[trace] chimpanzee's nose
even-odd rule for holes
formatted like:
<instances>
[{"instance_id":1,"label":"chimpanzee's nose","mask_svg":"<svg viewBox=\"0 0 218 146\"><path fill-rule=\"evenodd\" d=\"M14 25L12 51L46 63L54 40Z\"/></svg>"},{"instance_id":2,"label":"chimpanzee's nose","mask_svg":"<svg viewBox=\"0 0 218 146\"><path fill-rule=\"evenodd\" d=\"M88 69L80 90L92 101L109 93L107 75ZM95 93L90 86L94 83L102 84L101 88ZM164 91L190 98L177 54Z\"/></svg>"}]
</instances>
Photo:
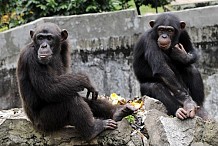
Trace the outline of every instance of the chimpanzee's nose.
<instances>
[{"instance_id":1,"label":"chimpanzee's nose","mask_svg":"<svg viewBox=\"0 0 218 146\"><path fill-rule=\"evenodd\" d=\"M42 48L46 48L47 47L47 43L43 43L41 46Z\"/></svg>"},{"instance_id":2,"label":"chimpanzee's nose","mask_svg":"<svg viewBox=\"0 0 218 146\"><path fill-rule=\"evenodd\" d=\"M162 34L162 38L167 38L167 35L166 34Z\"/></svg>"}]
</instances>

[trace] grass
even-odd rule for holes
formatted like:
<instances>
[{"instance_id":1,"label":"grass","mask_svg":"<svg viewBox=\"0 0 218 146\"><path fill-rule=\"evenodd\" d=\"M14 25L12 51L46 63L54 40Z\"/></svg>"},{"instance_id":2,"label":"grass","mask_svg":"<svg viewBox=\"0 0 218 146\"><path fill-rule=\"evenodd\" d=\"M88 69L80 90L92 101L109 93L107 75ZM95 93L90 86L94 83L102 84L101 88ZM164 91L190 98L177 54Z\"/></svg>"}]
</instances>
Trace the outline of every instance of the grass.
<instances>
[{"instance_id":1,"label":"grass","mask_svg":"<svg viewBox=\"0 0 218 146\"><path fill-rule=\"evenodd\" d=\"M154 8L150 8L152 7L148 5L148 6L143 5L140 7L141 15L143 15L147 13L156 13L156 9ZM133 9L136 9L135 5L134 0L131 0L129 3L129 4L131 7L129 8ZM162 7L158 7L158 13L164 12L163 8Z\"/></svg>"},{"instance_id":2,"label":"grass","mask_svg":"<svg viewBox=\"0 0 218 146\"><path fill-rule=\"evenodd\" d=\"M1 28L0 26L0 32L2 32L8 30L8 27L3 27Z\"/></svg>"}]
</instances>

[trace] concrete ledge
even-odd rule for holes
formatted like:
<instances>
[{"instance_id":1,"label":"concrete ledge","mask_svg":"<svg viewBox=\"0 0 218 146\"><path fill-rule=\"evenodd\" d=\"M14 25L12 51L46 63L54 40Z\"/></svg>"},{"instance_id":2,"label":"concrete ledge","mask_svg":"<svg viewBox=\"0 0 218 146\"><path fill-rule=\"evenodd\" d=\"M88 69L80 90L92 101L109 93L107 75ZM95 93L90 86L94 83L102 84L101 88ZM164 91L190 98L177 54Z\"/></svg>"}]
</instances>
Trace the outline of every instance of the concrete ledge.
<instances>
[{"instance_id":1,"label":"concrete ledge","mask_svg":"<svg viewBox=\"0 0 218 146\"><path fill-rule=\"evenodd\" d=\"M72 53L72 69L75 71L83 71L87 73L96 87L100 94L104 94L108 95L115 92L126 98L130 98L139 95L139 85L135 78L132 68L132 49L139 35L150 28L148 24L150 20L156 18L158 15L152 15L138 16L135 10L127 10L123 11L111 12L106 13L69 16L49 17L39 19L35 21L13 29L0 33L0 100L2 101L0 104L0 108L6 109L10 107L20 106L15 74L17 59L21 48L30 42L29 30L35 28L38 24L46 22L53 22L57 24L62 28L68 30ZM187 29L194 44L199 50L200 55L199 66L205 82L207 82L207 78L218 72L218 48L218 6L211 6L209 7L199 8L175 12L174 13L187 23ZM211 88L207 85L207 95L211 93Z\"/></svg>"}]
</instances>

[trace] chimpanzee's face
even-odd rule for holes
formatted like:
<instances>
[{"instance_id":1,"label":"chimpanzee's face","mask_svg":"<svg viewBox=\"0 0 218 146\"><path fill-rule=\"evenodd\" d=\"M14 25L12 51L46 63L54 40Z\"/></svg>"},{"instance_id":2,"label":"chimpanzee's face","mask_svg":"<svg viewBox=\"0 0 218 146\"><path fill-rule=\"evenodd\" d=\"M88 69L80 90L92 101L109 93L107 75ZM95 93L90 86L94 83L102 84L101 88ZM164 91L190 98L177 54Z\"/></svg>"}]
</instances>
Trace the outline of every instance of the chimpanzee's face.
<instances>
[{"instance_id":1,"label":"chimpanzee's face","mask_svg":"<svg viewBox=\"0 0 218 146\"><path fill-rule=\"evenodd\" d=\"M37 50L38 55L38 59L40 63L44 64L48 64L50 60L52 57L53 52L55 45L54 47L55 36L53 34L49 33L38 33L37 35L36 33L35 43L38 45L36 45L38 48L38 52Z\"/></svg>"},{"instance_id":2,"label":"chimpanzee's face","mask_svg":"<svg viewBox=\"0 0 218 146\"><path fill-rule=\"evenodd\" d=\"M46 24L40 26L40 28L37 28L36 31L30 30L30 34L32 39L33 39L35 49L37 53L39 63L43 64L47 64L51 61L52 57L58 53L60 53L61 45L62 42L67 39L68 35L67 31L66 30L62 30L62 31L55 25L50 23L46 23Z\"/></svg>"},{"instance_id":3,"label":"chimpanzee's face","mask_svg":"<svg viewBox=\"0 0 218 146\"><path fill-rule=\"evenodd\" d=\"M167 15L161 15L155 20L151 20L149 23L155 33L154 38L157 42L158 45L160 49L165 50L166 50L173 47L178 43L181 30L185 28L186 24L184 21L181 21L176 17L173 15L169 14Z\"/></svg>"},{"instance_id":4,"label":"chimpanzee's face","mask_svg":"<svg viewBox=\"0 0 218 146\"><path fill-rule=\"evenodd\" d=\"M170 48L172 39L175 33L175 31L174 27L170 26L168 26L160 25L159 27L158 25L157 31L158 35L158 39L157 41L158 45L161 49L166 50Z\"/></svg>"}]
</instances>

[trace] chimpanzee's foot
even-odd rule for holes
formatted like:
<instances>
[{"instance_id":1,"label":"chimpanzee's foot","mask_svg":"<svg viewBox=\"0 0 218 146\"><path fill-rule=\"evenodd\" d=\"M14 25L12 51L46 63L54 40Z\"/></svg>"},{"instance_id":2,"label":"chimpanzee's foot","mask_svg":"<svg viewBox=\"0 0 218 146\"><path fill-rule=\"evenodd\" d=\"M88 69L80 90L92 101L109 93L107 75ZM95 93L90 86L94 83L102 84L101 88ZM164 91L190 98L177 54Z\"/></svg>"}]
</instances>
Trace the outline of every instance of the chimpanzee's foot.
<instances>
[{"instance_id":1,"label":"chimpanzee's foot","mask_svg":"<svg viewBox=\"0 0 218 146\"><path fill-rule=\"evenodd\" d=\"M139 110L130 104L128 103L124 105L122 105L118 108L116 110L113 116L113 120L118 121L122 120L122 118L132 114L134 111Z\"/></svg>"},{"instance_id":2,"label":"chimpanzee's foot","mask_svg":"<svg viewBox=\"0 0 218 146\"><path fill-rule=\"evenodd\" d=\"M189 114L184 108L179 108L176 113L176 117L182 120L189 118L195 118L193 117L198 116L200 117L204 120L206 121L209 120L213 120L213 118L211 118L208 112L202 107L197 106L197 108L193 108L193 110L189 110Z\"/></svg>"},{"instance_id":3,"label":"chimpanzee's foot","mask_svg":"<svg viewBox=\"0 0 218 146\"><path fill-rule=\"evenodd\" d=\"M206 121L209 120L213 120L210 116L208 112L203 108L205 107L200 107L197 111L196 116L198 116L202 118L202 119Z\"/></svg>"},{"instance_id":4,"label":"chimpanzee's foot","mask_svg":"<svg viewBox=\"0 0 218 146\"><path fill-rule=\"evenodd\" d=\"M197 105L193 100L187 99L184 103L184 104L183 108L179 108L176 112L176 117L182 120L185 119L190 118L194 118L196 114L197 110L201 107L197 106Z\"/></svg>"},{"instance_id":5,"label":"chimpanzee's foot","mask_svg":"<svg viewBox=\"0 0 218 146\"><path fill-rule=\"evenodd\" d=\"M88 141L89 141L94 138L99 134L105 130L108 129L113 130L117 128L117 122L111 119L102 120L98 119L96 119L94 125L93 129L90 131L89 132L88 134L86 133L86 135L84 135L84 138ZM88 132L89 131L83 131L85 132ZM83 134L85 133L81 133Z\"/></svg>"}]
</instances>

